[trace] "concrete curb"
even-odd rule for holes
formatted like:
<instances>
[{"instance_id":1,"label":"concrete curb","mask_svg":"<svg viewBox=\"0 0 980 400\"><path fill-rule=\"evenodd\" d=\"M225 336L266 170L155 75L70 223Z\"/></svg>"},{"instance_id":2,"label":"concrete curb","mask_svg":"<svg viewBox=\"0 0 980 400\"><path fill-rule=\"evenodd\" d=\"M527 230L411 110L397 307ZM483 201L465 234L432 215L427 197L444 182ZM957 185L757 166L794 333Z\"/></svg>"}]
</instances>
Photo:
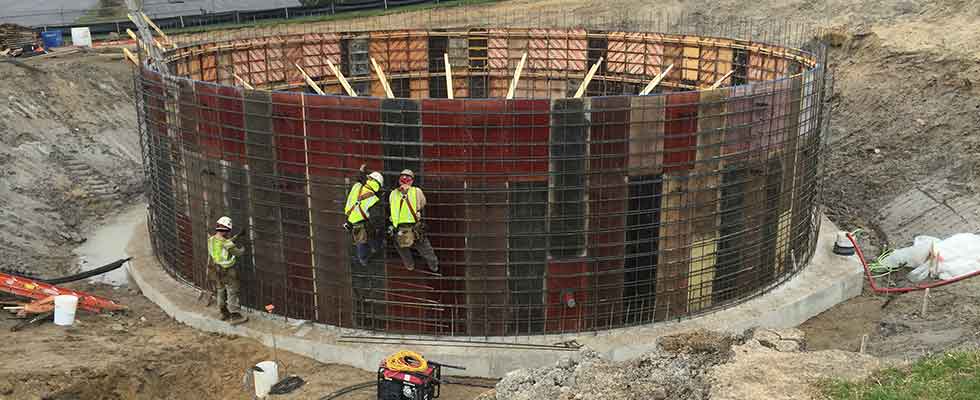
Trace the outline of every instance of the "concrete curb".
<instances>
[{"instance_id":1,"label":"concrete curb","mask_svg":"<svg viewBox=\"0 0 980 400\"><path fill-rule=\"evenodd\" d=\"M128 251L135 259L128 264L130 277L146 297L158 305L175 320L203 331L249 337L271 347L274 337L278 348L310 357L320 362L344 364L373 371L383 358L397 351L409 348L439 362L467 367L466 371L452 371L453 375L488 377L501 377L514 369L545 366L576 353L565 350L549 349L507 349L482 347L415 345L410 341L422 339L416 336L383 335L302 321L269 318L254 312L250 313L251 321L237 327L218 320L214 309L209 310L197 302L198 290L177 281L165 273L153 256L144 222L130 241ZM548 345L573 339L588 346L612 360L624 360L636 357L653 348L658 337L682 331L701 328L729 332L740 332L753 327L780 328L794 327L837 304L860 294L863 286L862 268L856 257L842 257L834 255L831 250L837 227L824 217L814 257L809 264L793 278L769 293L736 306L692 319L593 333L492 338L488 340L499 342ZM388 345L346 343L337 341L343 335L380 336L392 341L406 340L406 344Z\"/></svg>"}]
</instances>

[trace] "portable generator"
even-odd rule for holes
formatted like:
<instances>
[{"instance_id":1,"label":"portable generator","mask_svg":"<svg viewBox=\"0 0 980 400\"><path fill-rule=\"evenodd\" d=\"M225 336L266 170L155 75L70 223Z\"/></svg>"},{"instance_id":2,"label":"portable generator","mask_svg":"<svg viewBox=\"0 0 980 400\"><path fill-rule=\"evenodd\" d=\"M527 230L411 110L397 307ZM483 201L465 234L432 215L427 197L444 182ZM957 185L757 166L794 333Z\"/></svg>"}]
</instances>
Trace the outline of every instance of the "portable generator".
<instances>
[{"instance_id":1,"label":"portable generator","mask_svg":"<svg viewBox=\"0 0 980 400\"><path fill-rule=\"evenodd\" d=\"M423 371L400 371L388 368L386 360L381 362L377 375L377 400L430 400L438 398L440 394L441 366L430 361Z\"/></svg>"},{"instance_id":2,"label":"portable generator","mask_svg":"<svg viewBox=\"0 0 980 400\"><path fill-rule=\"evenodd\" d=\"M464 370L465 368L425 360L420 354L410 351L401 351L381 361L377 374L377 400L430 400L440 398L440 384L442 380L441 371L443 367Z\"/></svg>"}]
</instances>

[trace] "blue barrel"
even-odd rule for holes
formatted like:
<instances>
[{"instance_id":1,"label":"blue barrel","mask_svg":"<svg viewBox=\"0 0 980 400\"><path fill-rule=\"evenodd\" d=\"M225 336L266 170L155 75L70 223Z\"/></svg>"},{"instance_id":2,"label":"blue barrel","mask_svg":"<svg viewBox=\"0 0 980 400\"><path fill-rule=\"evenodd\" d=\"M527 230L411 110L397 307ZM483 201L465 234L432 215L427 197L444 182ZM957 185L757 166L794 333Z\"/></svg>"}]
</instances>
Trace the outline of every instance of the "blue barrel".
<instances>
[{"instance_id":1,"label":"blue barrel","mask_svg":"<svg viewBox=\"0 0 980 400\"><path fill-rule=\"evenodd\" d=\"M46 49L51 48L62 47L64 42L61 30L51 30L49 31L41 32L41 36L43 44Z\"/></svg>"}]
</instances>

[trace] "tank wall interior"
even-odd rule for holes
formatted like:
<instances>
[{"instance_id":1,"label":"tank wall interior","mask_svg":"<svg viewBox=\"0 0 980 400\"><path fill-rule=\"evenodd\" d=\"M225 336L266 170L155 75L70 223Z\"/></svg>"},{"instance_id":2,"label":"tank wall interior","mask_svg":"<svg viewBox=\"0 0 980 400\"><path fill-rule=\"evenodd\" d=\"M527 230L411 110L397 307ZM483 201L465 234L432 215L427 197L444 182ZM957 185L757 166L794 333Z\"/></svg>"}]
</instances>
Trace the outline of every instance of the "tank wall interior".
<instances>
[{"instance_id":1,"label":"tank wall interior","mask_svg":"<svg viewBox=\"0 0 980 400\"><path fill-rule=\"evenodd\" d=\"M155 252L169 273L198 287L205 287L206 240L218 216L230 215L248 251L239 261L242 304L257 309L275 303L275 313L337 326L395 333L474 336L503 336L592 331L684 318L738 303L765 292L795 274L809 259L817 235L817 177L825 114L826 75L821 57L806 51L735 39L602 30L482 28L452 31L414 30L303 34L198 43L169 51L164 74L143 66L136 77L149 206L149 224ZM362 163L385 174L385 190L391 190L401 169L412 169L429 202L423 212L427 236L440 260L441 275L427 274L419 256L415 272L404 268L390 241L366 268L352 259L351 235L343 229L345 199ZM328 58L361 96L346 96L327 62ZM528 54L513 100L504 98L523 54ZM602 62L582 98L572 98L588 71L601 58ZM649 96L636 95L670 64L672 70ZM371 58L389 77L395 98L386 98ZM328 95L311 94L297 65L322 85ZM454 99L448 99L445 60L449 61Z\"/></svg>"}]
</instances>

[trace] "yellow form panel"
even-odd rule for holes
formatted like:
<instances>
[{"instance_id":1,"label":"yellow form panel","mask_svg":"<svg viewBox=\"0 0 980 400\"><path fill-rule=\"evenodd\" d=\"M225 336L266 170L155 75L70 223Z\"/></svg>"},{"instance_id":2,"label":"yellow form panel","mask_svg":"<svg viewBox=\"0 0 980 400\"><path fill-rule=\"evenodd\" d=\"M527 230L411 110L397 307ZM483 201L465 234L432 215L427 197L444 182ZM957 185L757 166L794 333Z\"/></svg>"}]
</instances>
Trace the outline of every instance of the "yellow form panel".
<instances>
[{"instance_id":1,"label":"yellow form panel","mask_svg":"<svg viewBox=\"0 0 980 400\"><path fill-rule=\"evenodd\" d=\"M776 246L775 273L778 277L784 270L787 259L788 247L790 243L790 238L792 215L792 209L780 213L778 225Z\"/></svg>"},{"instance_id":2,"label":"yellow form panel","mask_svg":"<svg viewBox=\"0 0 980 400\"><path fill-rule=\"evenodd\" d=\"M684 44L683 51L683 79L696 81L698 79L701 50L698 44ZM696 42L699 38L690 36L685 38L685 42Z\"/></svg>"},{"instance_id":3,"label":"yellow form panel","mask_svg":"<svg viewBox=\"0 0 980 400\"><path fill-rule=\"evenodd\" d=\"M717 232L695 238L691 246L690 259L690 267L688 277L688 311L692 313L708 307L712 304L712 294L717 258L717 243L718 239Z\"/></svg>"}]
</instances>

